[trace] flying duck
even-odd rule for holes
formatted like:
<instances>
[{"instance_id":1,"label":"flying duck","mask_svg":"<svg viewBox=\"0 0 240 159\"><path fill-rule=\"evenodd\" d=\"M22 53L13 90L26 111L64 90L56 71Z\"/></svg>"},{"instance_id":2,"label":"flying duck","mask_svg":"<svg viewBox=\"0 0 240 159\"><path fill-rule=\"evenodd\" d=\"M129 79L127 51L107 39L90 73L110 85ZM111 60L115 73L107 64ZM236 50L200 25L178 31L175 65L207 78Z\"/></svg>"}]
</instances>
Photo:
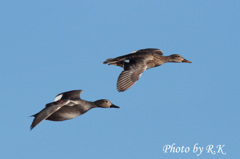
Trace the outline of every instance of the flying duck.
<instances>
[{"instance_id":1,"label":"flying duck","mask_svg":"<svg viewBox=\"0 0 240 159\"><path fill-rule=\"evenodd\" d=\"M121 73L118 78L117 85L117 89L120 93L121 92L125 91L135 84L145 70L148 69L159 66L167 62L186 63L191 63L191 61L189 61L184 58L180 55L176 54L173 54L169 56L163 56L163 52L159 49L153 48L148 48L146 49L142 49L134 51L129 54L121 56L114 58L110 58L103 62L103 64L114 65L122 67L124 69Z\"/></svg>"},{"instance_id":2,"label":"flying duck","mask_svg":"<svg viewBox=\"0 0 240 159\"><path fill-rule=\"evenodd\" d=\"M108 100L107 99L103 99L92 102L84 100L80 98L80 94L84 91L82 90L74 90L66 92L65 92L58 94L55 98L54 102L46 104L45 108L40 111L39 113L32 115L32 117L35 117L32 123L30 128L31 130L37 125L44 120L59 121L67 120L72 119L81 115L85 113L89 110L93 108L99 107L104 108L119 108L119 107L113 104Z\"/></svg>"}]
</instances>

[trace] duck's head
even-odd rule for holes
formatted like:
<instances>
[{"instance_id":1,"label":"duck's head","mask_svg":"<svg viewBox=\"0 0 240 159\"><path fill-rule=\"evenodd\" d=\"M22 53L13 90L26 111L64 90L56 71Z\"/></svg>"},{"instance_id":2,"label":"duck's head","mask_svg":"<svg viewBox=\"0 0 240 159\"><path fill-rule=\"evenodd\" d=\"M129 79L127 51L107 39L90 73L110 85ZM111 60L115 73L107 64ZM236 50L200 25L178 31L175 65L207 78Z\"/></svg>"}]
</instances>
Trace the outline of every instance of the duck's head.
<instances>
[{"instance_id":1,"label":"duck's head","mask_svg":"<svg viewBox=\"0 0 240 159\"><path fill-rule=\"evenodd\" d=\"M173 54L169 56L169 62L175 62L180 63L184 62L188 63L192 63L192 62L187 60L180 55L176 54Z\"/></svg>"},{"instance_id":2,"label":"duck's head","mask_svg":"<svg viewBox=\"0 0 240 159\"><path fill-rule=\"evenodd\" d=\"M102 100L98 100L93 103L95 103L97 107L108 108L120 108L120 107L115 105L111 103L112 102L106 99L100 99Z\"/></svg>"}]
</instances>

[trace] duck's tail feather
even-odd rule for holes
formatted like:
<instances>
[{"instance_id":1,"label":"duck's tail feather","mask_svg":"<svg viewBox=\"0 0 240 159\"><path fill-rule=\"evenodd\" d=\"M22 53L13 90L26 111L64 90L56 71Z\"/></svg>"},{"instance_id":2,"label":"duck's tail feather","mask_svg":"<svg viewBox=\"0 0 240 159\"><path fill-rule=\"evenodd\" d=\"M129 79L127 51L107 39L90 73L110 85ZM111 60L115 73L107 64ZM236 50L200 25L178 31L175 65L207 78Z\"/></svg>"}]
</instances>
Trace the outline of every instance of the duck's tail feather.
<instances>
[{"instance_id":1,"label":"duck's tail feather","mask_svg":"<svg viewBox=\"0 0 240 159\"><path fill-rule=\"evenodd\" d=\"M113 65L117 65L118 61L116 58L110 58L106 60L102 63L104 64Z\"/></svg>"},{"instance_id":2,"label":"duck's tail feather","mask_svg":"<svg viewBox=\"0 0 240 159\"><path fill-rule=\"evenodd\" d=\"M115 58L110 58L106 60L102 63L104 64L108 64L112 62L113 61L115 61L113 59Z\"/></svg>"}]
</instances>

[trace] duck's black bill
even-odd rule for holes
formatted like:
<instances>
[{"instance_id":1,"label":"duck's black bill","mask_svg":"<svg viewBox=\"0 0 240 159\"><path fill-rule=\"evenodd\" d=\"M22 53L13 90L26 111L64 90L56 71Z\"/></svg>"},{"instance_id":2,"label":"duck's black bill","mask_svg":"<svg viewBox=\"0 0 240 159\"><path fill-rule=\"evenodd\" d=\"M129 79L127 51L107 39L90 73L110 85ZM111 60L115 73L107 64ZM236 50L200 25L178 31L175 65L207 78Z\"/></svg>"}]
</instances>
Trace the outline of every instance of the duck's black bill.
<instances>
[{"instance_id":1,"label":"duck's black bill","mask_svg":"<svg viewBox=\"0 0 240 159\"><path fill-rule=\"evenodd\" d=\"M113 104L109 107L112 108L120 108L120 107Z\"/></svg>"}]
</instances>

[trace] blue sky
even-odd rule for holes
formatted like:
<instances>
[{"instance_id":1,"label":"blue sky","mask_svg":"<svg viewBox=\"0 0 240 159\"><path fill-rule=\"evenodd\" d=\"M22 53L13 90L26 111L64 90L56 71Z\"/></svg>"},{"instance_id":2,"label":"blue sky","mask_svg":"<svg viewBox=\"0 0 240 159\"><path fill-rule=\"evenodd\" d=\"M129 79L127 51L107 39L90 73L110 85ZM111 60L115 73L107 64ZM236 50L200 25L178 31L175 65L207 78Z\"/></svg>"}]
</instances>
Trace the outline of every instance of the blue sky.
<instances>
[{"instance_id":1,"label":"blue sky","mask_svg":"<svg viewBox=\"0 0 240 159\"><path fill-rule=\"evenodd\" d=\"M239 136L239 86L240 14L240 2L236 0L222 1L213 0L209 1L171 0L151 0L145 1L141 0L115 1L106 0L76 1L72 0L68 1L59 0L49 1L4 1L0 1L0 44L1 60L0 64L1 82L1 140L0 144L1 152L0 157L11 159L22 158L26 159L59 158L101 158L110 159L135 158L142 159L149 158L153 159L200 158L208 159L217 158L238 158ZM135 50L152 47L161 49L165 55L180 54L193 64L166 64L146 71L135 85L127 91L122 93L117 92L116 87L117 78L121 71L119 67L103 65L105 59L126 54ZM84 90L81 97L86 100L92 101L105 98L120 106L120 109L94 109L77 118L62 122L44 121L31 131L29 129L32 120L29 116L39 111L59 93L76 89ZM192 151L195 143L205 148L209 145L226 145L223 149L226 155L219 154L213 155L204 150L198 158ZM189 153L163 153L163 146L174 143L178 148L183 146L191 148Z\"/></svg>"}]
</instances>

